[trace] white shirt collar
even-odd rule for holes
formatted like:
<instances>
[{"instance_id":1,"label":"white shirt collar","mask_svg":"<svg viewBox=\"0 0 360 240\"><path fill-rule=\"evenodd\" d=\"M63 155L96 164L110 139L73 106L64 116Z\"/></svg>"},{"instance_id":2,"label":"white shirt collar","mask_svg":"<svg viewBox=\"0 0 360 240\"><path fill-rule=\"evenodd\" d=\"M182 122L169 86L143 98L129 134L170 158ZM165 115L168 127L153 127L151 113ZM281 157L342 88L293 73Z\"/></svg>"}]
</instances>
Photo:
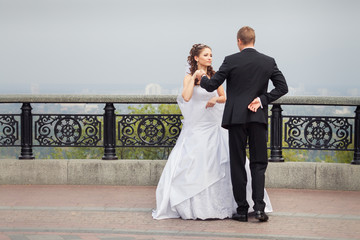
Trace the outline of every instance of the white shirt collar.
<instances>
[{"instance_id":1,"label":"white shirt collar","mask_svg":"<svg viewBox=\"0 0 360 240\"><path fill-rule=\"evenodd\" d=\"M243 49L241 50L250 49L255 49L255 47L246 47Z\"/></svg>"}]
</instances>

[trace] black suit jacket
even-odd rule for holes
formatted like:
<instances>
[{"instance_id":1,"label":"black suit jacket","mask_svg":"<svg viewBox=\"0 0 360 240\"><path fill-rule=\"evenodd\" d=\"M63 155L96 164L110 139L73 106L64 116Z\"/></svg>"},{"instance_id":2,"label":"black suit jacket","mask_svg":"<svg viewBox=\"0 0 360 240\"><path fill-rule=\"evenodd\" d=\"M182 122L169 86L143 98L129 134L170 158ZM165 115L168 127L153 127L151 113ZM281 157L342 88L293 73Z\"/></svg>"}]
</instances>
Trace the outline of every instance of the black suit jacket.
<instances>
[{"instance_id":1,"label":"black suit jacket","mask_svg":"<svg viewBox=\"0 0 360 240\"><path fill-rule=\"evenodd\" d=\"M227 99L222 121L222 127L227 128L231 125L241 124L253 122L263 123L268 124L268 104L284 95L289 91L284 76L278 68L274 59L259 52L252 48L246 48L240 52L226 57L219 69L210 80L206 76L202 77L200 85L210 92L218 88L227 79L227 85L226 89L227 95ZM263 107L258 109L256 113L250 111L247 107L256 97L260 97ZM270 79L275 87L271 92L268 92L268 85Z\"/></svg>"}]
</instances>

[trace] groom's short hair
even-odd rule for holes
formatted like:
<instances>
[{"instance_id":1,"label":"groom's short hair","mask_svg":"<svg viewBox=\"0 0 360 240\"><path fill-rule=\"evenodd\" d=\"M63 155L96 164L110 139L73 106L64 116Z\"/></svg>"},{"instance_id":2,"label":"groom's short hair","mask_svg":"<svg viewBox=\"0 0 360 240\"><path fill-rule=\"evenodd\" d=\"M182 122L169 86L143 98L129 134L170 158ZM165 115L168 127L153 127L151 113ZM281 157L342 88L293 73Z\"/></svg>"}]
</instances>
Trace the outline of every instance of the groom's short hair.
<instances>
[{"instance_id":1,"label":"groom's short hair","mask_svg":"<svg viewBox=\"0 0 360 240\"><path fill-rule=\"evenodd\" d=\"M246 44L255 43L255 30L248 26L244 26L238 31L237 35L237 39L240 39L242 43L246 45Z\"/></svg>"}]
</instances>

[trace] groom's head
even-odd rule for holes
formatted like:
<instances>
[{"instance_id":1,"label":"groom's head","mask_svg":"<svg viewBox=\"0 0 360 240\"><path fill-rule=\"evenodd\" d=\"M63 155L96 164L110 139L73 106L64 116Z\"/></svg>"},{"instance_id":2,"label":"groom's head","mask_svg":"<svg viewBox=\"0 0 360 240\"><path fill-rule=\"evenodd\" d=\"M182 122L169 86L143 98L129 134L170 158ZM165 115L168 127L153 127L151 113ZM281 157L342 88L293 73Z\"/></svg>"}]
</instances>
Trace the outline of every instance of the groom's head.
<instances>
[{"instance_id":1,"label":"groom's head","mask_svg":"<svg viewBox=\"0 0 360 240\"><path fill-rule=\"evenodd\" d=\"M253 47L255 43L255 32L252 28L248 26L244 26L238 31L237 36L237 40L239 49L241 50L246 47Z\"/></svg>"}]
</instances>

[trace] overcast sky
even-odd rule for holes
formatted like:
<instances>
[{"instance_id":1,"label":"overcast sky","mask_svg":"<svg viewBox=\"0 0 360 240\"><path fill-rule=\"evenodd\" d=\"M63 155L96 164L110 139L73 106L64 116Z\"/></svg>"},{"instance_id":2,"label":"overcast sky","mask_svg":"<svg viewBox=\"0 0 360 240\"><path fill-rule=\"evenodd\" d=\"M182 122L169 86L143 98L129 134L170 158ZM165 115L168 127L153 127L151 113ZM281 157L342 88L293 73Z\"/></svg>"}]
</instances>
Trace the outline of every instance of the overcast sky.
<instances>
[{"instance_id":1,"label":"overcast sky","mask_svg":"<svg viewBox=\"0 0 360 240\"><path fill-rule=\"evenodd\" d=\"M170 94L181 88L185 70L187 56L193 43L203 43L212 47L214 69L218 69L226 55L237 52L236 33L241 26L248 25L255 29L257 50L275 58L280 69L284 74L290 87L290 95L325 95L334 96L345 95L360 96L360 0L255 0L251 1L231 0L84 0L0 0L0 94L11 93L41 93L143 94L146 86L151 83L159 84L163 89L163 93Z\"/></svg>"}]
</instances>

